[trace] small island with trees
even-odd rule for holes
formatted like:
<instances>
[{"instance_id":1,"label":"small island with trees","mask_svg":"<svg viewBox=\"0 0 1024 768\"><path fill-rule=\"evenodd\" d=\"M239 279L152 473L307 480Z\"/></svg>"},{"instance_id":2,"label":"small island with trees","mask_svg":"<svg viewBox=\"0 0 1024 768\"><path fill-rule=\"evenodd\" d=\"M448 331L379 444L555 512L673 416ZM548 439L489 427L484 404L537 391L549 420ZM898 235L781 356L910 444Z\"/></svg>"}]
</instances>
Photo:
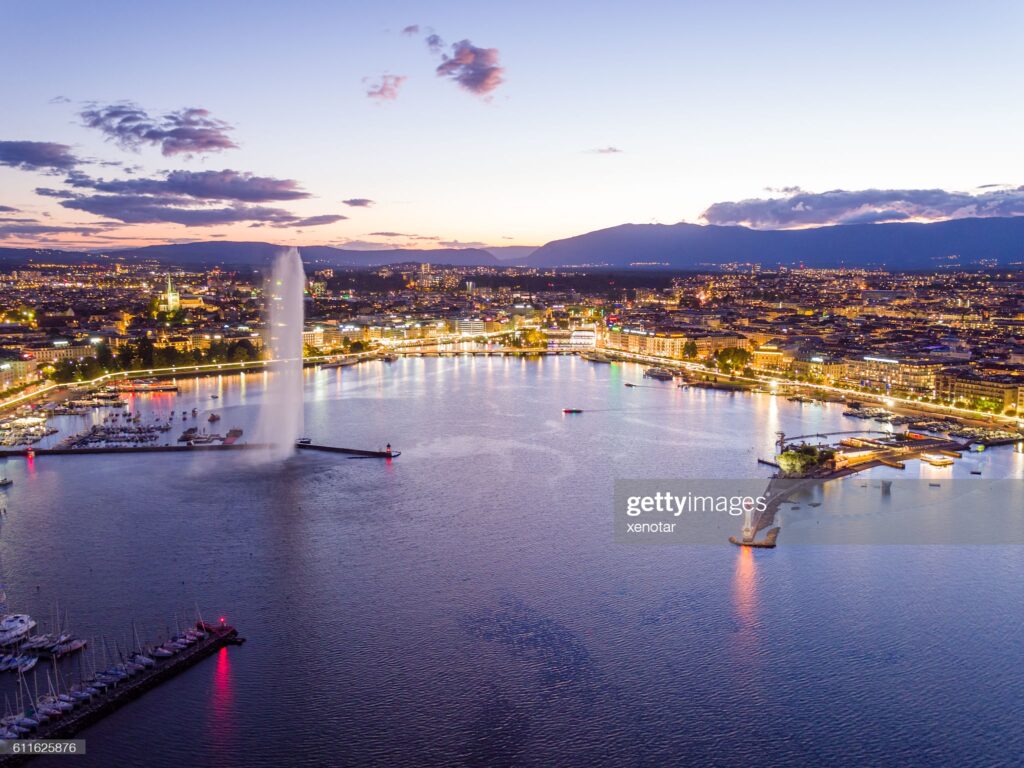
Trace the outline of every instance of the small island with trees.
<instances>
[{"instance_id":1,"label":"small island with trees","mask_svg":"<svg viewBox=\"0 0 1024 768\"><path fill-rule=\"evenodd\" d=\"M784 477L806 477L821 469L833 469L835 453L833 449L804 444L799 446L790 446L775 458Z\"/></svg>"}]
</instances>

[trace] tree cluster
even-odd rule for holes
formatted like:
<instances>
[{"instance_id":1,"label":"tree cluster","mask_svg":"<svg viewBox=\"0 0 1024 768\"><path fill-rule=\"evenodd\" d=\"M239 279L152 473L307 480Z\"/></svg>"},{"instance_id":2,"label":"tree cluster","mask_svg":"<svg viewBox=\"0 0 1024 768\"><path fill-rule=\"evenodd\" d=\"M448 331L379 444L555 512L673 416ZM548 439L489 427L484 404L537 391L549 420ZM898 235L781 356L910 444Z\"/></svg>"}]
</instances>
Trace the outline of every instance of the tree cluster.
<instances>
[{"instance_id":1,"label":"tree cluster","mask_svg":"<svg viewBox=\"0 0 1024 768\"><path fill-rule=\"evenodd\" d=\"M223 363L237 363L258 360L260 356L258 349L247 339L232 341L213 341L208 349L179 350L172 347L156 347L151 339L144 338L125 344L115 351L106 343L97 344L95 348L96 354L79 360L66 360L58 363L51 377L56 382L88 381L108 373L132 370L140 370Z\"/></svg>"}]
</instances>

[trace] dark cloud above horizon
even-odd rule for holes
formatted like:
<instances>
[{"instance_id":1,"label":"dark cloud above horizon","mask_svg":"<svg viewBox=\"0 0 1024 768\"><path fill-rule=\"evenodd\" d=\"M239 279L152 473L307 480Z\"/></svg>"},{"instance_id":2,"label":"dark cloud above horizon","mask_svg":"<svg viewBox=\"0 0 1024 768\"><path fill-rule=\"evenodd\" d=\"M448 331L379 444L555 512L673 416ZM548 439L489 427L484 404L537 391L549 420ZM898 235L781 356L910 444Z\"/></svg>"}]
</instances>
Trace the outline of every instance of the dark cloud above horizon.
<instances>
[{"instance_id":1,"label":"dark cloud above horizon","mask_svg":"<svg viewBox=\"0 0 1024 768\"><path fill-rule=\"evenodd\" d=\"M378 78L374 80L364 78L364 83L368 84L366 92L366 96L373 99L384 100L394 100L398 97L400 88L408 76L400 75L383 74Z\"/></svg>"},{"instance_id":2,"label":"dark cloud above horizon","mask_svg":"<svg viewBox=\"0 0 1024 768\"><path fill-rule=\"evenodd\" d=\"M37 187L38 194L59 199L61 207L82 211L129 224L172 223L190 227L246 223L281 227L316 226L338 222L347 218L339 213L303 217L281 208L256 205L260 203L297 200L310 197L294 180L276 179L226 169L222 171L169 171L159 177L112 180L94 179L78 171L69 174L66 181L76 192Z\"/></svg>"},{"instance_id":3,"label":"dark cloud above horizon","mask_svg":"<svg viewBox=\"0 0 1024 768\"><path fill-rule=\"evenodd\" d=\"M781 197L748 199L740 201L715 203L705 210L701 218L710 225L738 225L762 229L782 229L809 226L844 224L895 222L913 220L928 221L972 217L998 217L1024 215L1024 187L1000 187L974 193L948 191L939 189L885 190L873 189L856 191L836 190L820 193L809 192L791 187L791 193Z\"/></svg>"},{"instance_id":4,"label":"dark cloud above horizon","mask_svg":"<svg viewBox=\"0 0 1024 768\"><path fill-rule=\"evenodd\" d=\"M28 237L45 237L51 235L63 235L74 234L86 236L93 235L106 231L109 227L94 225L58 225L27 218L17 219L0 219L0 239Z\"/></svg>"},{"instance_id":5,"label":"dark cloud above horizon","mask_svg":"<svg viewBox=\"0 0 1024 768\"><path fill-rule=\"evenodd\" d=\"M162 177L146 178L135 178L109 181L94 179L80 173L69 175L68 183L77 188L87 188L106 193L160 195L179 195L199 199L240 201L249 203L298 200L310 197L295 180L256 176L251 173L225 169L218 171L194 171L180 170L165 172Z\"/></svg>"},{"instance_id":6,"label":"dark cloud above horizon","mask_svg":"<svg viewBox=\"0 0 1024 768\"><path fill-rule=\"evenodd\" d=\"M60 201L60 205L66 208L81 211L131 224L172 223L188 226L208 226L257 221L269 223L294 221L298 218L283 209L249 205L238 203L224 206L206 205L195 205L175 195L82 195Z\"/></svg>"},{"instance_id":7,"label":"dark cloud above horizon","mask_svg":"<svg viewBox=\"0 0 1024 768\"><path fill-rule=\"evenodd\" d=\"M128 224L174 223L190 227L246 223L281 227L320 226L346 220L346 216L339 214L300 216L282 208L256 205L260 203L300 200L311 196L295 180L256 176L251 173L226 169L218 171L166 171L155 177L106 180L95 178L73 167L66 172L64 181L71 189L35 188L37 195L56 199L63 208L85 212Z\"/></svg>"},{"instance_id":8,"label":"dark cloud above horizon","mask_svg":"<svg viewBox=\"0 0 1024 768\"><path fill-rule=\"evenodd\" d=\"M0 165L16 168L22 170L51 172L50 173L69 171L82 161L72 153L68 145L51 142L29 141L0 141Z\"/></svg>"},{"instance_id":9,"label":"dark cloud above horizon","mask_svg":"<svg viewBox=\"0 0 1024 768\"><path fill-rule=\"evenodd\" d=\"M211 117L206 109L191 107L153 116L133 102L120 102L105 105L93 104L79 114L84 126L99 130L110 140L127 149L137 150L146 145L158 146L164 156L185 155L201 155L238 147L228 135L232 128L228 123Z\"/></svg>"},{"instance_id":10,"label":"dark cloud above horizon","mask_svg":"<svg viewBox=\"0 0 1024 768\"><path fill-rule=\"evenodd\" d=\"M324 226L348 219L341 213L301 215L280 207L263 204L303 200L312 196L295 180L268 177L231 169L195 171L171 170L144 177L136 175L138 168L121 162L79 158L63 143L27 141L0 141L0 165L63 177L64 188L37 186L35 191L40 197L53 199L65 210L85 212L105 219L97 223L73 222L75 226L52 225L33 219L2 217L3 237L24 237L66 234L94 234L135 224L177 224L188 227L206 227L244 223L259 226L298 228ZM210 117L204 109L186 109L153 117L133 103L123 102L105 106L91 105L80 114L85 125L98 129L109 139L128 150L150 145L159 147L164 156L204 154L237 146L227 135L230 125ZM97 178L81 168L89 166L119 168L122 178ZM372 205L371 200L352 198L351 205ZM17 209L0 205L0 213L17 213Z\"/></svg>"},{"instance_id":11,"label":"dark cloud above horizon","mask_svg":"<svg viewBox=\"0 0 1024 768\"><path fill-rule=\"evenodd\" d=\"M323 217L301 217L281 208L252 205L238 202L210 201L201 202L174 195L99 194L95 195L83 195L61 201L60 205L66 208L82 211L129 224L173 223L189 227L199 227L244 223L255 223L273 226L308 226L329 223L343 219L343 216L332 217L329 222Z\"/></svg>"},{"instance_id":12,"label":"dark cloud above horizon","mask_svg":"<svg viewBox=\"0 0 1024 768\"><path fill-rule=\"evenodd\" d=\"M414 36L419 34L420 28L418 24L414 24L404 27L401 31L402 34L408 36Z\"/></svg>"}]
</instances>

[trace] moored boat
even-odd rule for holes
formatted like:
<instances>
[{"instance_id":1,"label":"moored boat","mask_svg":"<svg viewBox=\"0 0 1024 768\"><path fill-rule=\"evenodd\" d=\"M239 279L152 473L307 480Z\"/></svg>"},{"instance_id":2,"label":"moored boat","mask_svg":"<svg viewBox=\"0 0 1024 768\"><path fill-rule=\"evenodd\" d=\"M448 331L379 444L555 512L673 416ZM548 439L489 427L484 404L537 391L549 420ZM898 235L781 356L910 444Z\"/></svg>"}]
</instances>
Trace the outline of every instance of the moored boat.
<instances>
[{"instance_id":1,"label":"moored boat","mask_svg":"<svg viewBox=\"0 0 1024 768\"><path fill-rule=\"evenodd\" d=\"M657 367L653 367L645 370L644 375L646 378L650 378L662 381L670 381L674 378L674 374L670 371L666 369Z\"/></svg>"},{"instance_id":2,"label":"moored boat","mask_svg":"<svg viewBox=\"0 0 1024 768\"><path fill-rule=\"evenodd\" d=\"M26 614L11 614L0 619L0 645L9 645L17 642L30 632L36 625L36 621Z\"/></svg>"}]
</instances>

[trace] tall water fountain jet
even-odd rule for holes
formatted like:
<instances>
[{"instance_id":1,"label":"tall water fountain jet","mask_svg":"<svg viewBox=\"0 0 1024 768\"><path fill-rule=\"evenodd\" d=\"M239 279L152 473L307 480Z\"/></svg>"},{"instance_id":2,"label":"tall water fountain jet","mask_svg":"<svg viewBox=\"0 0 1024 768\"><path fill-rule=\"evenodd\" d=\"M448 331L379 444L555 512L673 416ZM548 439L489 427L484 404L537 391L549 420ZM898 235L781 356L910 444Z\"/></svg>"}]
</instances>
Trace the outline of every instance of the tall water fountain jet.
<instances>
[{"instance_id":1,"label":"tall water fountain jet","mask_svg":"<svg viewBox=\"0 0 1024 768\"><path fill-rule=\"evenodd\" d=\"M270 279L265 284L268 356L272 360L266 388L260 409L255 442L270 445L268 459L281 460L292 454L303 429L302 335L304 314L303 305L305 274L298 249L293 247L279 253L275 258Z\"/></svg>"}]
</instances>

